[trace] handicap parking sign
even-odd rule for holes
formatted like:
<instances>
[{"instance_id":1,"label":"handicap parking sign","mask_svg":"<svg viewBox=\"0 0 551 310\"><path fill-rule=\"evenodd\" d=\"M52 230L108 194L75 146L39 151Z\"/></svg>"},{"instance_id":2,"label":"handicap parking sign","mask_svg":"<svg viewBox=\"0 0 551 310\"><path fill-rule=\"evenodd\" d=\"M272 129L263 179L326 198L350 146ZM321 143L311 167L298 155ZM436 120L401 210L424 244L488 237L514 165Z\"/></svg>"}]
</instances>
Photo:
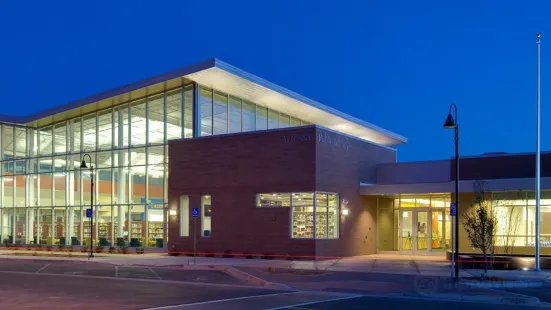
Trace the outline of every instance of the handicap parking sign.
<instances>
[{"instance_id":1,"label":"handicap parking sign","mask_svg":"<svg viewBox=\"0 0 551 310\"><path fill-rule=\"evenodd\" d=\"M91 218L92 216L92 209L86 209L86 216L87 218Z\"/></svg>"},{"instance_id":2,"label":"handicap parking sign","mask_svg":"<svg viewBox=\"0 0 551 310\"><path fill-rule=\"evenodd\" d=\"M457 214L457 207L455 202L451 202L453 203L450 203L450 216L456 216Z\"/></svg>"},{"instance_id":3,"label":"handicap parking sign","mask_svg":"<svg viewBox=\"0 0 551 310\"><path fill-rule=\"evenodd\" d=\"M192 209L192 217L195 218L199 217L200 211L199 213L199 208L195 207L193 208Z\"/></svg>"}]
</instances>

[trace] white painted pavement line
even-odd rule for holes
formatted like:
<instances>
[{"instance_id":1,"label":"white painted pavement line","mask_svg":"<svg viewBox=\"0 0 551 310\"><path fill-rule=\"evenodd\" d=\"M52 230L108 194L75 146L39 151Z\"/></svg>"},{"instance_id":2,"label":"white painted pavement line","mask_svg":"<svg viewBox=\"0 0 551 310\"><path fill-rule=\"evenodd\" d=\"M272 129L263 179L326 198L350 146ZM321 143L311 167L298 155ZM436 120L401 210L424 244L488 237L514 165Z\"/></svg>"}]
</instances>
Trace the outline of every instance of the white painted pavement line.
<instances>
[{"instance_id":1,"label":"white painted pavement line","mask_svg":"<svg viewBox=\"0 0 551 310\"><path fill-rule=\"evenodd\" d=\"M275 310L288 309L292 308L305 306L323 303L337 301L351 299L356 298L363 297L363 295L350 295L352 296L347 296L332 298L327 299L323 300L314 301L303 303L288 305L280 307L265 309L268 310Z\"/></svg>"},{"instance_id":2,"label":"white painted pavement line","mask_svg":"<svg viewBox=\"0 0 551 310\"><path fill-rule=\"evenodd\" d=\"M118 278L119 278L119 274L118 269L119 266L115 266L115 277Z\"/></svg>"},{"instance_id":3,"label":"white painted pavement line","mask_svg":"<svg viewBox=\"0 0 551 310\"><path fill-rule=\"evenodd\" d=\"M47 264L43 266L39 269L35 272L38 273L39 273L52 264L50 263Z\"/></svg>"},{"instance_id":4,"label":"white painted pavement line","mask_svg":"<svg viewBox=\"0 0 551 310\"><path fill-rule=\"evenodd\" d=\"M247 296L223 299L207 301L175 305L158 307L143 309L146 310L152 310L173 309L178 309L186 307L219 303L224 302L242 300L259 298L273 296L277 296L293 294L298 294L301 292L286 292L284 293L265 294L261 295Z\"/></svg>"},{"instance_id":5,"label":"white painted pavement line","mask_svg":"<svg viewBox=\"0 0 551 310\"><path fill-rule=\"evenodd\" d=\"M159 280L163 280L162 279L157 273L158 272L155 272L150 266L149 269Z\"/></svg>"}]
</instances>

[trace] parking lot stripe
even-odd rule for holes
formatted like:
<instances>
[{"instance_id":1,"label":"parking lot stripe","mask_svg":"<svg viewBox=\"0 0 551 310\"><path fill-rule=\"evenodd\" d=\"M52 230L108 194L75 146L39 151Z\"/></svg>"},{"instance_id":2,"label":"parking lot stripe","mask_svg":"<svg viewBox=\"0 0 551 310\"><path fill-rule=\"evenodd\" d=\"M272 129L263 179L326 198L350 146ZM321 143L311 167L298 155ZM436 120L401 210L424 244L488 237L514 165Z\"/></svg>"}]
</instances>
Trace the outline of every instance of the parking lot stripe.
<instances>
[{"instance_id":1,"label":"parking lot stripe","mask_svg":"<svg viewBox=\"0 0 551 310\"><path fill-rule=\"evenodd\" d=\"M39 269L35 272L38 273L39 273L46 268L52 264L50 263L47 264L43 266Z\"/></svg>"},{"instance_id":2,"label":"parking lot stripe","mask_svg":"<svg viewBox=\"0 0 551 310\"><path fill-rule=\"evenodd\" d=\"M323 303L337 301L351 299L362 297L364 296L362 295L353 295L349 296L346 296L334 298L330 298L325 300L321 300L297 304L284 306L282 307L272 308L266 309L269 310L273 310L292 309L296 309L296 307L301 307L306 306Z\"/></svg>"},{"instance_id":3,"label":"parking lot stripe","mask_svg":"<svg viewBox=\"0 0 551 310\"><path fill-rule=\"evenodd\" d=\"M240 300L249 299L259 298L273 296L280 296L282 295L297 294L301 292L286 292L284 293L265 294L261 295L247 296L231 298L207 301L176 305L157 307L145 309L143 310L154 310L173 309L202 305L212 304L224 302Z\"/></svg>"},{"instance_id":4,"label":"parking lot stripe","mask_svg":"<svg viewBox=\"0 0 551 310\"><path fill-rule=\"evenodd\" d=\"M149 268L152 273L160 280L162 280L162 278L151 268Z\"/></svg>"},{"instance_id":5,"label":"parking lot stripe","mask_svg":"<svg viewBox=\"0 0 551 310\"><path fill-rule=\"evenodd\" d=\"M115 268L115 277L118 278L119 278L118 267L118 266L113 267Z\"/></svg>"}]
</instances>

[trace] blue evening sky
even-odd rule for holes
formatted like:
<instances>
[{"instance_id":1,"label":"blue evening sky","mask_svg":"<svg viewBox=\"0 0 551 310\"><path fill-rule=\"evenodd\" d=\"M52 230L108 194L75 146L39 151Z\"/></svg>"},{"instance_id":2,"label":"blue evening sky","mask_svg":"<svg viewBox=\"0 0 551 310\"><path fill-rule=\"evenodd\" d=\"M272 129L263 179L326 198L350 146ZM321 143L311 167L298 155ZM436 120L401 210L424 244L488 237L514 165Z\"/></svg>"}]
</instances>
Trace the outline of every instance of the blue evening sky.
<instances>
[{"instance_id":1,"label":"blue evening sky","mask_svg":"<svg viewBox=\"0 0 551 310\"><path fill-rule=\"evenodd\" d=\"M551 1L382 1L304 1L300 0L272 1L86 1L30 1L0 0L0 68L1 114L24 115L71 101L213 57L217 58L323 103L409 138L409 144L399 147L399 161L447 158L453 155L453 133L441 128L451 102L456 102L459 109L462 155L473 155L489 152L529 152L535 149L536 32L543 32L542 55L542 149L551 150L551 126L548 121L551 76L549 68L551 53Z\"/></svg>"}]
</instances>

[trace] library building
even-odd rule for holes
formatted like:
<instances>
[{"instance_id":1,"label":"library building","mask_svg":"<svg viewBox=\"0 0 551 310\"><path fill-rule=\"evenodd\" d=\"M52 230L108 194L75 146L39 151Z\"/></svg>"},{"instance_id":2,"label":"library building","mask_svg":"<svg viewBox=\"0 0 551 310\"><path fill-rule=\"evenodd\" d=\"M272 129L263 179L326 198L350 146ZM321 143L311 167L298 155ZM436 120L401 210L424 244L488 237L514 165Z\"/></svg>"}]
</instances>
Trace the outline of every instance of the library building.
<instances>
[{"instance_id":1,"label":"library building","mask_svg":"<svg viewBox=\"0 0 551 310\"><path fill-rule=\"evenodd\" d=\"M248 255L275 255L337 257L387 252L391 253L444 254L451 245L451 220L449 212L454 177L451 160L397 164L397 147L408 142L405 137L343 113L218 60L212 59L96 95L22 117L0 116L0 232L3 243L73 246L90 245L159 248L174 252L229 253ZM522 218L520 225L505 220L497 226L504 251L529 252L534 246L534 215L532 155L495 154L462 159L459 213L468 211L473 195L472 182L487 181L491 200L496 201L502 218ZM542 186L551 186L546 178L551 172L551 162L544 157ZM551 228L542 224L542 234L551 234ZM461 251L473 251L466 240ZM500 166L516 167L503 172Z\"/></svg>"}]
</instances>

